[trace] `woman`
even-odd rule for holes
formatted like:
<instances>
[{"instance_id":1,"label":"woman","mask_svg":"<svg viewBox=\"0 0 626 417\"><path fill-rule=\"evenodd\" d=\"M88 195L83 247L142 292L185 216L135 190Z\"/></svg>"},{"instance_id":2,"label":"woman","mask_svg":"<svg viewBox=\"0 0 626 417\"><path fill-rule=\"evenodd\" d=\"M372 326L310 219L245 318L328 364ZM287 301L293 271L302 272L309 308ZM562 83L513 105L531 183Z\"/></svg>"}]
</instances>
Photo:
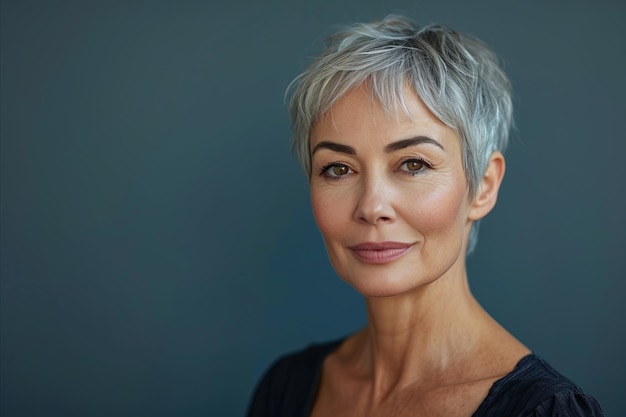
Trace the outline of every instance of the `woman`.
<instances>
[{"instance_id":1,"label":"woman","mask_svg":"<svg viewBox=\"0 0 626 417\"><path fill-rule=\"evenodd\" d=\"M598 403L561 375L498 324L481 307L469 291L465 259L477 242L478 222L494 207L505 170L504 156L512 114L510 83L492 51L479 41L435 24L419 29L404 17L391 16L378 23L357 25L329 39L329 47L295 82L290 107L294 132L294 148L309 178L313 212L335 271L366 298L368 326L343 340L315 346L279 359L261 380L250 407L249 416L603 416Z\"/></svg>"}]
</instances>

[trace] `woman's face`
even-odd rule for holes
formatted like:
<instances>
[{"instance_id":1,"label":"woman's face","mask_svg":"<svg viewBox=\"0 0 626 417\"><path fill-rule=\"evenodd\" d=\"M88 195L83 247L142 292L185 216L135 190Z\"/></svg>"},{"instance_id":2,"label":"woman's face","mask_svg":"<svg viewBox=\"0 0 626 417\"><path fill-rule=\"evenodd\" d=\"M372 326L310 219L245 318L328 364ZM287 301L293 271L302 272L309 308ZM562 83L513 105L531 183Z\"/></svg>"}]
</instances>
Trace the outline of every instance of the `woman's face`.
<instances>
[{"instance_id":1,"label":"woman's face","mask_svg":"<svg viewBox=\"0 0 626 417\"><path fill-rule=\"evenodd\" d=\"M461 146L457 134L433 116L413 91L406 89L405 96L411 118L407 117L401 109L397 115L387 116L379 103L371 99L369 88L364 86L349 92L336 103L329 113L312 126L310 137L312 164L310 188L314 217L323 237L331 263L340 276L367 297L398 295L428 284L454 270L464 271L465 244L471 223L469 219L470 202L467 196L467 183L462 164Z\"/></svg>"}]
</instances>

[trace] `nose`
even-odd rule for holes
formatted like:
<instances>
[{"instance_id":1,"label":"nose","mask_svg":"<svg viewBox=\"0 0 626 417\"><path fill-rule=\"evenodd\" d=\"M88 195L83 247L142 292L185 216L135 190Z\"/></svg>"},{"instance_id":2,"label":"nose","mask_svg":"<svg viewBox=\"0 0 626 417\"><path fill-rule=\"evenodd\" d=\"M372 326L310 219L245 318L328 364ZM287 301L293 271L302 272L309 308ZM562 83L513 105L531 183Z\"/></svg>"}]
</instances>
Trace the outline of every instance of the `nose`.
<instances>
[{"instance_id":1,"label":"nose","mask_svg":"<svg viewBox=\"0 0 626 417\"><path fill-rule=\"evenodd\" d=\"M380 179L371 178L364 179L359 189L359 193L357 205L354 214L354 218L357 222L370 224L374 225L382 223L388 223L395 220L395 214L392 202L392 190Z\"/></svg>"}]
</instances>

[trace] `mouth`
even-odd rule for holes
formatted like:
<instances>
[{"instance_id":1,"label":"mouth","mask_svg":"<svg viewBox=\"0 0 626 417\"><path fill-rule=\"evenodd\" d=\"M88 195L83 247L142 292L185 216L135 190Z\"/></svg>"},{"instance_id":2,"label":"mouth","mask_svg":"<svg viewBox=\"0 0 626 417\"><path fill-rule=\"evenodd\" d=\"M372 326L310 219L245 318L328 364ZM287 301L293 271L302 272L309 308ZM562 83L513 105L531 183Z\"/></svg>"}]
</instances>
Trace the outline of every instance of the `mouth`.
<instances>
[{"instance_id":1,"label":"mouth","mask_svg":"<svg viewBox=\"0 0 626 417\"><path fill-rule=\"evenodd\" d=\"M367 242L348 247L360 261L370 264L383 264L391 262L402 256L412 248L413 244L409 244L400 242Z\"/></svg>"}]
</instances>

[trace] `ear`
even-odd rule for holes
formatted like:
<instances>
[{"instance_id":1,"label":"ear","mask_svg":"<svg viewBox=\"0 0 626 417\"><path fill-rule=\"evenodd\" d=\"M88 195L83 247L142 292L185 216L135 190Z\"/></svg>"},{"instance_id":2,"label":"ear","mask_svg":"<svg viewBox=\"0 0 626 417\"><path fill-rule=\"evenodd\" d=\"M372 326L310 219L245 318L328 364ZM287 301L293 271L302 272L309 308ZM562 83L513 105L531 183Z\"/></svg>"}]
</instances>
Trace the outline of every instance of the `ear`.
<instances>
[{"instance_id":1,"label":"ear","mask_svg":"<svg viewBox=\"0 0 626 417\"><path fill-rule=\"evenodd\" d=\"M479 220L488 214L492 210L496 203L499 189L505 172L505 160L503 154L498 151L494 151L490 157L484 174L477 189L476 194L471 202L469 214L469 219L473 221Z\"/></svg>"}]
</instances>

